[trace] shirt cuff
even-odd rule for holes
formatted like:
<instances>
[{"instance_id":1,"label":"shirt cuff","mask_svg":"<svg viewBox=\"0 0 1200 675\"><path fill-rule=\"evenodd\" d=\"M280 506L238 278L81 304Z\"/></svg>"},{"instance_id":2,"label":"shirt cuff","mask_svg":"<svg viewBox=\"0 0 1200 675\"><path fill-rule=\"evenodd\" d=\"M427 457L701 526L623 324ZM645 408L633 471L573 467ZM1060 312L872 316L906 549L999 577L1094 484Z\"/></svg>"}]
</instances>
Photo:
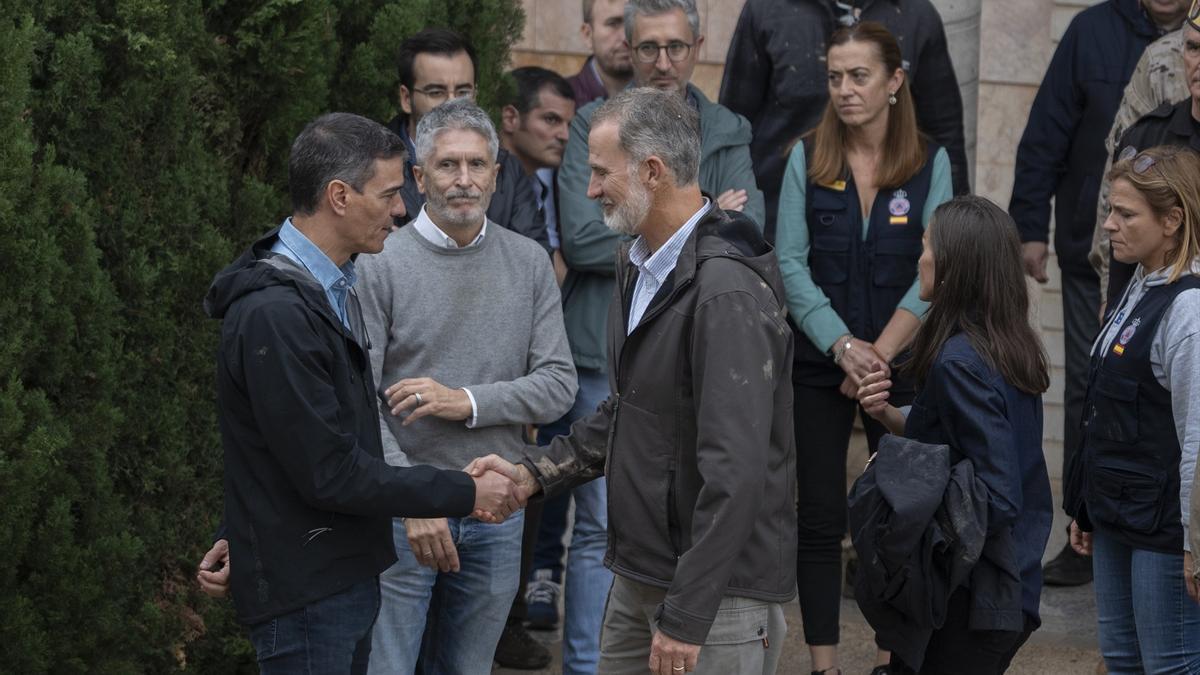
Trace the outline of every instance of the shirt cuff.
<instances>
[{"instance_id":1,"label":"shirt cuff","mask_svg":"<svg viewBox=\"0 0 1200 675\"><path fill-rule=\"evenodd\" d=\"M478 421L478 412L476 400L470 390L464 387L462 389L467 395L470 402L472 411L470 419L466 423L466 428L475 428Z\"/></svg>"}]
</instances>

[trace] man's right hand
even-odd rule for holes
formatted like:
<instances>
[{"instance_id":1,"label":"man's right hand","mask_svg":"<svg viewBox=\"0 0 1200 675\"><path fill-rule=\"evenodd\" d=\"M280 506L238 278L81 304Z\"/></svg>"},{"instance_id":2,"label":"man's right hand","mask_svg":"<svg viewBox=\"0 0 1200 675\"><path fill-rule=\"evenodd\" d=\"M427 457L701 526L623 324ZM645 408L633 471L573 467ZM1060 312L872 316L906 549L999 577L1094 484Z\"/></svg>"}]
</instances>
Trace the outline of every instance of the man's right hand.
<instances>
[{"instance_id":1,"label":"man's right hand","mask_svg":"<svg viewBox=\"0 0 1200 675\"><path fill-rule=\"evenodd\" d=\"M475 483L476 493L473 516L486 522L497 523L501 522L514 512L523 507L526 500L510 476L485 467L472 469L478 460L474 460L465 470L472 478Z\"/></svg>"},{"instance_id":2,"label":"man's right hand","mask_svg":"<svg viewBox=\"0 0 1200 675\"><path fill-rule=\"evenodd\" d=\"M1022 244L1022 259L1026 274L1044 285L1048 280L1047 269L1048 253L1048 246L1047 242L1030 241Z\"/></svg>"},{"instance_id":3,"label":"man's right hand","mask_svg":"<svg viewBox=\"0 0 1200 675\"><path fill-rule=\"evenodd\" d=\"M459 572L460 564L455 545L451 536L446 518L423 519L415 518L405 518L404 523L410 548L417 563L441 572Z\"/></svg>"},{"instance_id":4,"label":"man's right hand","mask_svg":"<svg viewBox=\"0 0 1200 675\"><path fill-rule=\"evenodd\" d=\"M504 475L515 484L518 497L522 506L526 503L529 498L541 489L540 485L526 467L522 465L515 465L494 454L472 460L463 470L477 479L489 472L494 472ZM500 522L502 518L496 519L494 514L476 508L475 518L491 522Z\"/></svg>"},{"instance_id":5,"label":"man's right hand","mask_svg":"<svg viewBox=\"0 0 1200 675\"><path fill-rule=\"evenodd\" d=\"M1077 521L1073 520L1069 526L1069 543L1076 553L1086 556L1092 556L1092 533L1083 531L1079 526Z\"/></svg>"},{"instance_id":6,"label":"man's right hand","mask_svg":"<svg viewBox=\"0 0 1200 675\"><path fill-rule=\"evenodd\" d=\"M228 543L228 539L218 539L205 555L198 567L197 580L202 590L211 597L222 598L228 594L229 587L230 563Z\"/></svg>"}]
</instances>

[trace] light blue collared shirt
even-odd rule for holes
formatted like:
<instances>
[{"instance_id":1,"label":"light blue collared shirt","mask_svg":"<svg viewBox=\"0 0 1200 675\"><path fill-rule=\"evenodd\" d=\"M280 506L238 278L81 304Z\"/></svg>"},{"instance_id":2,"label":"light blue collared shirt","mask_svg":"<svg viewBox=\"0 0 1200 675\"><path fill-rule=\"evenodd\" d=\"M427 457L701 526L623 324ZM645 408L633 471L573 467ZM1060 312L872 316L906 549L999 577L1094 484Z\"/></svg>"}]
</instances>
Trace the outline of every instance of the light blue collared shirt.
<instances>
[{"instance_id":1,"label":"light blue collared shirt","mask_svg":"<svg viewBox=\"0 0 1200 675\"><path fill-rule=\"evenodd\" d=\"M643 237L639 236L632 245L629 252L630 262L638 268L639 276L634 289L627 328L627 335L635 329L653 298L674 268L685 242L691 234L699 220L709 211L711 204L706 196L702 207L657 250L652 255Z\"/></svg>"},{"instance_id":2,"label":"light blue collared shirt","mask_svg":"<svg viewBox=\"0 0 1200 675\"><path fill-rule=\"evenodd\" d=\"M345 264L339 267L318 247L293 225L290 216L284 222L280 229L277 240L270 249L273 253L282 254L306 268L311 275L324 290L331 306L345 327L353 332L349 322L347 310L347 299L357 278L353 262L348 260Z\"/></svg>"}]
</instances>

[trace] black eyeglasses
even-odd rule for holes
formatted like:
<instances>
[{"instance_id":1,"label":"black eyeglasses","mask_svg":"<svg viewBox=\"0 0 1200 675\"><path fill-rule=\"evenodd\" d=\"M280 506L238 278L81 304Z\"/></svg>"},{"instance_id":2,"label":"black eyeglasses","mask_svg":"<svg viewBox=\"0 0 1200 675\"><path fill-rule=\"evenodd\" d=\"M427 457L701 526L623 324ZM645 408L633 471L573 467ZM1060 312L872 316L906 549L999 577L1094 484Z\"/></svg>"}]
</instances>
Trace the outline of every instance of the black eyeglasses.
<instances>
[{"instance_id":1,"label":"black eyeglasses","mask_svg":"<svg viewBox=\"0 0 1200 675\"><path fill-rule=\"evenodd\" d=\"M642 42L633 49L639 61L643 63L653 63L657 61L662 50L666 50L669 60L676 63L685 60L688 56L693 45L679 41L673 41L667 44L663 45L652 42Z\"/></svg>"}]
</instances>

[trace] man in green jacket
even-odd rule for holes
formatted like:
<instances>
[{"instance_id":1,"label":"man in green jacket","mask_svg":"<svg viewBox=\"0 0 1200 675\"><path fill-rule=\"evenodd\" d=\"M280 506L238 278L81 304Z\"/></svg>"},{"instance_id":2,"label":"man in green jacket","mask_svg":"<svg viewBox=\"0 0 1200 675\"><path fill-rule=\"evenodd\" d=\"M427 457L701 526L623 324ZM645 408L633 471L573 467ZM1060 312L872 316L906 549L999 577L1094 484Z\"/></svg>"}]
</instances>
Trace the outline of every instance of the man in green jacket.
<instances>
[{"instance_id":1,"label":"man in green jacket","mask_svg":"<svg viewBox=\"0 0 1200 675\"><path fill-rule=\"evenodd\" d=\"M757 187L749 151L752 135L751 124L743 117L708 99L690 81L704 41L695 0L631 0L625 7L625 33L633 52L634 86L678 92L699 113L701 128L701 157L699 185L707 194L714 195L721 209L741 211L761 228L766 214L762 193ZM592 114L606 99L600 99L582 108L573 120L558 181L562 253L569 270L563 286L565 323L576 367L581 371L604 372L606 355L604 348L605 316L611 298L617 245L621 237L605 227L600 205L586 197L589 180L588 143Z\"/></svg>"}]
</instances>

